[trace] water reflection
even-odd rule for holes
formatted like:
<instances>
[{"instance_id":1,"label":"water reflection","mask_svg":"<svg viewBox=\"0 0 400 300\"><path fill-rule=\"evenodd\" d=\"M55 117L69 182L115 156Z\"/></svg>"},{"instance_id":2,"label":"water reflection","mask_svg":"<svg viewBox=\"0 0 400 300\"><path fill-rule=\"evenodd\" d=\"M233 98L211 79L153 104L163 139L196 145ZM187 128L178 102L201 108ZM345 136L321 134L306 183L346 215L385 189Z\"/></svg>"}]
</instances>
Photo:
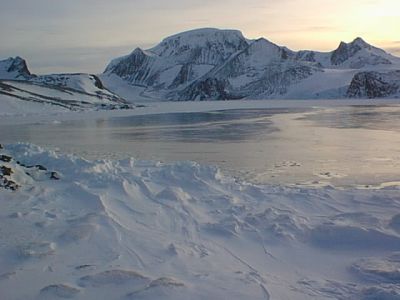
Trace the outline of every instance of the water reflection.
<instances>
[{"instance_id":1,"label":"water reflection","mask_svg":"<svg viewBox=\"0 0 400 300\"><path fill-rule=\"evenodd\" d=\"M299 118L299 120L309 120L314 122L318 125L333 128L343 128L341 129L359 128L375 130L390 130L400 132L400 111L399 106L355 106L351 107L348 107L332 109L328 109L318 113L319 114L310 114L304 117Z\"/></svg>"},{"instance_id":2,"label":"water reflection","mask_svg":"<svg viewBox=\"0 0 400 300\"><path fill-rule=\"evenodd\" d=\"M248 110L230 110L210 112L182 113L173 113L153 115L136 116L117 118L112 118L108 120L108 125L114 127L147 127L154 126L161 127L175 125L183 126L226 122L227 121L231 122L243 120L256 120L260 118L265 118L276 114L306 111L303 109L268 109L258 110L250 109Z\"/></svg>"},{"instance_id":3,"label":"water reflection","mask_svg":"<svg viewBox=\"0 0 400 300\"><path fill-rule=\"evenodd\" d=\"M264 183L294 184L311 182L318 184L326 183L340 185L379 184L390 181L400 181L400 106L369 107L351 107L308 109L234 110L200 113L179 113L72 121L60 123L37 124L16 126L0 126L0 143L28 142L47 147L58 147L63 152L75 153L91 159L104 158L123 158L131 156L141 159L149 159L167 161L192 160L207 164L217 165L224 169L250 181Z\"/></svg>"}]
</instances>

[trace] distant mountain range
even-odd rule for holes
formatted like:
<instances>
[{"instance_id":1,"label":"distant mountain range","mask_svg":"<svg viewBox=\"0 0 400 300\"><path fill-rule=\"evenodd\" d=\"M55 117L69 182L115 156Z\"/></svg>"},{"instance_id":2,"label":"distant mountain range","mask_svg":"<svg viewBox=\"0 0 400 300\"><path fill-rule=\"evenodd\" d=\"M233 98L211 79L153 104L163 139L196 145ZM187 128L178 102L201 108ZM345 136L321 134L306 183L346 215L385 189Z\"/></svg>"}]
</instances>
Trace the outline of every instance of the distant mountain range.
<instances>
[{"instance_id":1,"label":"distant mountain range","mask_svg":"<svg viewBox=\"0 0 400 300\"><path fill-rule=\"evenodd\" d=\"M240 31L205 28L181 33L167 38L155 47L145 50L136 48L131 54L112 60L102 75L72 74L37 76L30 73L24 60L18 57L0 61L0 93L4 93L11 86L20 89L26 88L30 85L37 85L77 92L95 96L101 101L122 104L125 98L130 101L157 100L180 100L271 99L324 99L347 98L373 98L400 97L400 58L396 57L357 38L349 43L341 42L337 49L330 52L306 51L294 51L283 46L279 46L263 38L254 40L246 39Z\"/></svg>"},{"instance_id":2,"label":"distant mountain range","mask_svg":"<svg viewBox=\"0 0 400 300\"><path fill-rule=\"evenodd\" d=\"M59 107L65 110L100 109L113 109L130 108L133 106L119 96L113 93L104 87L98 76L89 74L55 74L38 76L30 73L25 60L19 57L15 57L0 61L0 95L9 99L28 101L32 103L37 103L50 105Z\"/></svg>"},{"instance_id":3,"label":"distant mountain range","mask_svg":"<svg viewBox=\"0 0 400 300\"><path fill-rule=\"evenodd\" d=\"M128 55L114 60L109 64L101 78L108 83L109 89L117 91L122 80L143 96L153 98L175 100L267 99L276 98L295 98L398 97L400 93L400 84L398 80L400 67L400 58L390 55L383 50L370 45L360 38L348 43L341 42L337 49L331 52L303 51L293 51L285 47L279 46L263 38L252 40L246 39L241 32L233 30L199 29L178 34L167 38L153 48L146 50L138 48Z\"/></svg>"}]
</instances>

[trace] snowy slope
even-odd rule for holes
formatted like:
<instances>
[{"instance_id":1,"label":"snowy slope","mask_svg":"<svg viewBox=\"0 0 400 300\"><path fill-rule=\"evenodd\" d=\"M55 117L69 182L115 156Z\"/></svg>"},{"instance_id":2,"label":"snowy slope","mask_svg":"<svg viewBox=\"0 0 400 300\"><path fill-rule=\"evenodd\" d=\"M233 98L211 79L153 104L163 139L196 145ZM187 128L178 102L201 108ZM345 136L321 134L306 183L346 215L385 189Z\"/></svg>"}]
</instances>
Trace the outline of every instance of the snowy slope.
<instances>
[{"instance_id":1,"label":"snowy slope","mask_svg":"<svg viewBox=\"0 0 400 300\"><path fill-rule=\"evenodd\" d=\"M46 108L50 106L55 106L62 110L69 109L77 110L90 108L101 109L110 109L127 108L131 107L124 99L105 88L102 82L96 75L86 74L60 74L44 75L38 76L30 73L27 67L26 61L21 58L17 57L0 61L0 102L1 114L22 113L28 113L30 108L33 113L43 111L42 104L46 104ZM21 108L21 111L16 112L16 108ZM10 102L13 97L16 103ZM21 102L25 102L25 108Z\"/></svg>"},{"instance_id":2,"label":"snowy slope","mask_svg":"<svg viewBox=\"0 0 400 300\"><path fill-rule=\"evenodd\" d=\"M278 96L286 93L288 87L292 84L321 71L317 64L308 62L299 62L288 59L288 51L264 39L259 39L250 44L248 48L234 55L230 58L221 66L216 68L181 92L179 92L179 100L192 99L197 99L201 100L212 98L207 93L208 89L203 88L204 82L212 78L222 85L220 95L216 95L217 99L226 99L253 98L257 95L268 98L272 95Z\"/></svg>"},{"instance_id":3,"label":"snowy slope","mask_svg":"<svg viewBox=\"0 0 400 300\"><path fill-rule=\"evenodd\" d=\"M359 38L349 43L341 42L338 48L332 52L301 51L297 52L277 45L263 38L252 40L245 39L239 31L211 29L206 28L181 33L165 39L158 45L148 50L136 49L129 55L113 60L101 76L111 90L116 91L120 84L114 82L117 76L130 85L133 94L139 94L145 98L177 100L235 99L239 98L254 99L287 98L342 98L348 95L347 91L354 76L360 71L377 71L384 72L400 69L400 58L395 57Z\"/></svg>"},{"instance_id":4,"label":"snowy slope","mask_svg":"<svg viewBox=\"0 0 400 300\"><path fill-rule=\"evenodd\" d=\"M87 161L77 157L60 155L31 145L17 144L0 149L0 289L4 299L230 299L399 299L400 236L399 189L395 187L373 190L261 186L240 182L222 174L218 169L189 162L166 164L129 159L120 161Z\"/></svg>"},{"instance_id":5,"label":"snowy slope","mask_svg":"<svg viewBox=\"0 0 400 300\"><path fill-rule=\"evenodd\" d=\"M81 73L83 74L57 74L45 75L37 76L31 80L32 82L39 83L47 85L56 85L61 87L68 88L83 92L90 94L97 94L105 96L109 96L111 98L116 96L106 89L99 78L95 75Z\"/></svg>"},{"instance_id":6,"label":"snowy slope","mask_svg":"<svg viewBox=\"0 0 400 300\"><path fill-rule=\"evenodd\" d=\"M383 68L391 68L392 65L399 65L400 61L400 58L394 56L365 42L362 38L357 38L349 43L341 42L337 49L331 52L300 51L295 54L295 59L300 60L319 63L325 68L332 69L360 69L366 67L370 67L379 66Z\"/></svg>"},{"instance_id":7,"label":"snowy slope","mask_svg":"<svg viewBox=\"0 0 400 300\"><path fill-rule=\"evenodd\" d=\"M32 114L43 115L43 116L61 112L65 112L69 111L69 108L57 105L34 102L35 101L27 101L17 98L13 96L2 95L0 94L0 117L10 116L10 117L32 115ZM0 88L0 92L1 94L1 86Z\"/></svg>"},{"instance_id":8,"label":"snowy slope","mask_svg":"<svg viewBox=\"0 0 400 300\"><path fill-rule=\"evenodd\" d=\"M22 101L35 103L35 105L41 105L43 104L57 106L62 108L71 110L94 109L105 109L126 108L130 107L124 100L106 91L106 93L93 93L93 94L57 85L51 85L39 83L32 81L15 81L0 80L0 105L1 105L13 98L18 102ZM5 95L7 99L4 98Z\"/></svg>"}]
</instances>

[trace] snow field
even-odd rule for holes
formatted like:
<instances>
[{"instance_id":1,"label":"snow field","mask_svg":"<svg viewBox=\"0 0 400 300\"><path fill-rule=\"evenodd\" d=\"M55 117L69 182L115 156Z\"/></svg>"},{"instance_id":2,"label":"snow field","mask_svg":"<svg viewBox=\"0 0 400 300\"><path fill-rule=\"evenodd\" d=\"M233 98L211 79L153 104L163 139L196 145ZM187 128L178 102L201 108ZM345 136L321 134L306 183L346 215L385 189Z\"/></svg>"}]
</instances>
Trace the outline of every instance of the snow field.
<instances>
[{"instance_id":1,"label":"snow field","mask_svg":"<svg viewBox=\"0 0 400 300\"><path fill-rule=\"evenodd\" d=\"M116 161L88 161L75 156L62 155L28 144L13 144L1 149L0 165L12 170L1 176L18 184L16 191L0 187L0 292L5 299L56 299L60 298L91 299L105 298L116 299L360 299L399 299L398 257L400 252L399 215L399 189L395 187L373 190L260 186L238 181L222 173L219 169L188 162L169 164L131 159Z\"/></svg>"}]
</instances>

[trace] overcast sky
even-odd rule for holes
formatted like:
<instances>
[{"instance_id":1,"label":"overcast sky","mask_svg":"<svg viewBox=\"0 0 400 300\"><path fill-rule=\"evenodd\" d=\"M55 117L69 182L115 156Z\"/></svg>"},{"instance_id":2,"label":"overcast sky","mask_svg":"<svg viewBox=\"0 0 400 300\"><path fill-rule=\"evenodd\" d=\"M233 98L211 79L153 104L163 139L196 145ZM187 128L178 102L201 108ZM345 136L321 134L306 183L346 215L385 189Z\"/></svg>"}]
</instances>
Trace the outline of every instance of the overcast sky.
<instances>
[{"instance_id":1,"label":"overcast sky","mask_svg":"<svg viewBox=\"0 0 400 300\"><path fill-rule=\"evenodd\" d=\"M387 49L389 52L400 55L400 0L229 0L112 0L0 0L0 58L19 55L27 59L31 70L36 73L61 72L87 72L100 73L111 59L128 53L137 46L145 48L153 46L163 38L175 33L195 28L208 27L240 29L247 38L264 37L280 45L284 45L294 50L304 49L333 50L341 40L350 41L358 36L377 46Z\"/></svg>"}]
</instances>

